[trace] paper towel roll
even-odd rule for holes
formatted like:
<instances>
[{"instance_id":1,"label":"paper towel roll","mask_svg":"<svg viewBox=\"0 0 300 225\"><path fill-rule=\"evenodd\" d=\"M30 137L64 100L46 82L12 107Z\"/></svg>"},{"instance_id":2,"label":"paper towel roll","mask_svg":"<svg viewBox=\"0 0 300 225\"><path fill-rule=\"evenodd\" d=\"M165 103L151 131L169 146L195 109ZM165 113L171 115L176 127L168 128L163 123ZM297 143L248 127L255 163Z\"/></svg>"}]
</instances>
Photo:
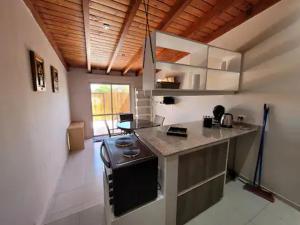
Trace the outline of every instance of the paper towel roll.
<instances>
[{"instance_id":1,"label":"paper towel roll","mask_svg":"<svg viewBox=\"0 0 300 225\"><path fill-rule=\"evenodd\" d=\"M200 76L202 75L198 74L194 74L192 77L192 88L196 90L198 90L200 86Z\"/></svg>"}]
</instances>

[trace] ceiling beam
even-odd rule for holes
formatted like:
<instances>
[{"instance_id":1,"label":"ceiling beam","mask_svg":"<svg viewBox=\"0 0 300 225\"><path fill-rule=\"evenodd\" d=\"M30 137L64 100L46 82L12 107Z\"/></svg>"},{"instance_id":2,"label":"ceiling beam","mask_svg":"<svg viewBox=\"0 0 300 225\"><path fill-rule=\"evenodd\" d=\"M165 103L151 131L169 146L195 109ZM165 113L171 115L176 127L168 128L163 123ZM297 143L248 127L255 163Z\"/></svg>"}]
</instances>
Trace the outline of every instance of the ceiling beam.
<instances>
[{"instance_id":1,"label":"ceiling beam","mask_svg":"<svg viewBox=\"0 0 300 225\"><path fill-rule=\"evenodd\" d=\"M114 51L108 67L106 72L109 74L115 61L119 52L121 49L124 41L131 25L138 9L142 1L143 0L131 0L130 3L127 15L124 21L125 21L121 29L120 33L120 37L118 42Z\"/></svg>"},{"instance_id":2,"label":"ceiling beam","mask_svg":"<svg viewBox=\"0 0 300 225\"><path fill-rule=\"evenodd\" d=\"M128 72L136 61L138 61L142 53L143 49L143 47L141 47L138 51L131 59L123 72L123 75L127 74Z\"/></svg>"},{"instance_id":3,"label":"ceiling beam","mask_svg":"<svg viewBox=\"0 0 300 225\"><path fill-rule=\"evenodd\" d=\"M90 36L90 32L89 15L89 8L90 0L82 0L83 17L84 23L84 28L85 40L86 56L87 68L88 72L91 72L91 53Z\"/></svg>"},{"instance_id":4,"label":"ceiling beam","mask_svg":"<svg viewBox=\"0 0 300 225\"><path fill-rule=\"evenodd\" d=\"M180 34L180 36L186 37L190 37L202 27L204 27L209 23L218 17L225 11L227 10L234 5L240 3L245 2L242 0L224 0L220 1L217 1L216 5L208 11L205 15L205 16L198 18L190 27Z\"/></svg>"},{"instance_id":5,"label":"ceiling beam","mask_svg":"<svg viewBox=\"0 0 300 225\"><path fill-rule=\"evenodd\" d=\"M204 42L208 43L219 37L225 33L238 26L252 17L258 14L275 4L281 0L261 0L256 4L249 8L246 13L244 13L235 18L231 21L227 23L223 26L209 35L209 36L203 39Z\"/></svg>"},{"instance_id":6,"label":"ceiling beam","mask_svg":"<svg viewBox=\"0 0 300 225\"><path fill-rule=\"evenodd\" d=\"M158 27L157 30L165 31L168 27L175 19L175 18L179 16L181 12L183 12L186 7L193 1L191 0L177 0L175 4L172 7L170 11L165 17ZM125 75L131 68L134 63L139 59L141 54L142 54L143 48L142 46L138 51L132 58L127 65L123 73Z\"/></svg>"},{"instance_id":7,"label":"ceiling beam","mask_svg":"<svg viewBox=\"0 0 300 225\"><path fill-rule=\"evenodd\" d=\"M164 19L160 24L158 28L156 29L163 31L165 31L169 26L184 10L192 1L193 0L177 0L173 7L172 7L170 11Z\"/></svg>"},{"instance_id":8,"label":"ceiling beam","mask_svg":"<svg viewBox=\"0 0 300 225\"><path fill-rule=\"evenodd\" d=\"M36 9L33 4L30 0L23 0L24 2L31 12L33 16L50 43L52 47L56 53L58 57L64 66L66 70L68 70L68 66L62 54L53 38L53 37L49 31L48 30L40 15Z\"/></svg>"}]
</instances>

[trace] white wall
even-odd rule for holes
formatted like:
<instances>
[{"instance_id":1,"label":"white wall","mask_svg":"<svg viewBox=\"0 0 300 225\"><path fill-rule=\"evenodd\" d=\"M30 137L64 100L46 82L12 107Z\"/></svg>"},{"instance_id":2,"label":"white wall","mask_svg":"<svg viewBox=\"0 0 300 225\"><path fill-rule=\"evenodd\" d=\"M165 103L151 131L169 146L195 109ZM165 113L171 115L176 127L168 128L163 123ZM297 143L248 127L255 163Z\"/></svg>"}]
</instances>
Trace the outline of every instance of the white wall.
<instances>
[{"instance_id":1,"label":"white wall","mask_svg":"<svg viewBox=\"0 0 300 225\"><path fill-rule=\"evenodd\" d=\"M1 0L0 7L0 26L1 30L0 41L1 50L0 71L1 78L0 85L0 190L0 225L32 225L40 223L46 210L49 199L54 191L57 180L65 161L67 155L66 134L66 129L69 123L69 106L66 76L66 72L54 51L23 1L17 0ZM34 92L32 88L30 64L28 49L36 51L45 60L46 82L47 92ZM59 93L51 93L50 63L59 70Z\"/></svg>"},{"instance_id":2,"label":"white wall","mask_svg":"<svg viewBox=\"0 0 300 225\"><path fill-rule=\"evenodd\" d=\"M263 179L263 184L267 187L280 194L297 204L300 205L300 181L299 177L300 165L300 141L299 137L300 123L300 77L299 73L300 45L300 0L284 0L214 41L213 44L234 50L246 50L244 62L244 70L241 93L233 96L212 96L180 97L178 104L171 106L156 104L156 113L166 116L166 124L203 119L203 115L211 115L213 107L218 104L224 105L228 111L232 112L236 115L245 113L247 122L261 124L263 104L267 103L271 105L270 121L265 148L265 161ZM242 173L247 176L252 176L255 159L253 157L249 165L243 165Z\"/></svg>"},{"instance_id":3,"label":"white wall","mask_svg":"<svg viewBox=\"0 0 300 225\"><path fill-rule=\"evenodd\" d=\"M104 83L127 84L131 84L131 110L134 114L134 88L142 89L142 76L126 76L104 75L87 73L85 69L71 69L68 73L68 82L70 99L71 119L73 121L85 121L85 137L89 138L93 137L92 114L91 110L92 108L91 104L90 85L92 83Z\"/></svg>"}]
</instances>

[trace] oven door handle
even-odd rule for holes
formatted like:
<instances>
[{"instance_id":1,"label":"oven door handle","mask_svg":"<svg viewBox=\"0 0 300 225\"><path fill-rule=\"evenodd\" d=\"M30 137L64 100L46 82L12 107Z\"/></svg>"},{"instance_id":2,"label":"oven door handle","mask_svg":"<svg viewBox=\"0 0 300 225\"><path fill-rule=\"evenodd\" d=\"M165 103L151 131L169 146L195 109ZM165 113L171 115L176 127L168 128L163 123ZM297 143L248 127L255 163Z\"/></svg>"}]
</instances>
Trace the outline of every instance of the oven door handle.
<instances>
[{"instance_id":1,"label":"oven door handle","mask_svg":"<svg viewBox=\"0 0 300 225\"><path fill-rule=\"evenodd\" d=\"M102 141L100 148L100 155L103 162L107 168L110 168L111 164L110 166L110 162L108 162L105 158L103 154L103 149L105 148L106 149Z\"/></svg>"}]
</instances>

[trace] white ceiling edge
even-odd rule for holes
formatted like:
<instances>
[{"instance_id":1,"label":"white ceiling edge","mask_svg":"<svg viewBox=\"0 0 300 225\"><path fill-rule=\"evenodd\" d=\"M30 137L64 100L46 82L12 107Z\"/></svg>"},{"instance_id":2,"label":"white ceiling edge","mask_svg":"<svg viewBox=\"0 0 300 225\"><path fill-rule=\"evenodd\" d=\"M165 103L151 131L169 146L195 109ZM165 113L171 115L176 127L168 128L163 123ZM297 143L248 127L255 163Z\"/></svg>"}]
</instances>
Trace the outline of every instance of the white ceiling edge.
<instances>
[{"instance_id":1,"label":"white ceiling edge","mask_svg":"<svg viewBox=\"0 0 300 225\"><path fill-rule=\"evenodd\" d=\"M263 34L269 30L270 30L283 20L295 14L300 8L300 0L282 0L274 5L255 16L238 26L214 40L208 44L216 46L223 48L229 49L235 51L244 51L252 47L262 41L258 38L265 35Z\"/></svg>"}]
</instances>

